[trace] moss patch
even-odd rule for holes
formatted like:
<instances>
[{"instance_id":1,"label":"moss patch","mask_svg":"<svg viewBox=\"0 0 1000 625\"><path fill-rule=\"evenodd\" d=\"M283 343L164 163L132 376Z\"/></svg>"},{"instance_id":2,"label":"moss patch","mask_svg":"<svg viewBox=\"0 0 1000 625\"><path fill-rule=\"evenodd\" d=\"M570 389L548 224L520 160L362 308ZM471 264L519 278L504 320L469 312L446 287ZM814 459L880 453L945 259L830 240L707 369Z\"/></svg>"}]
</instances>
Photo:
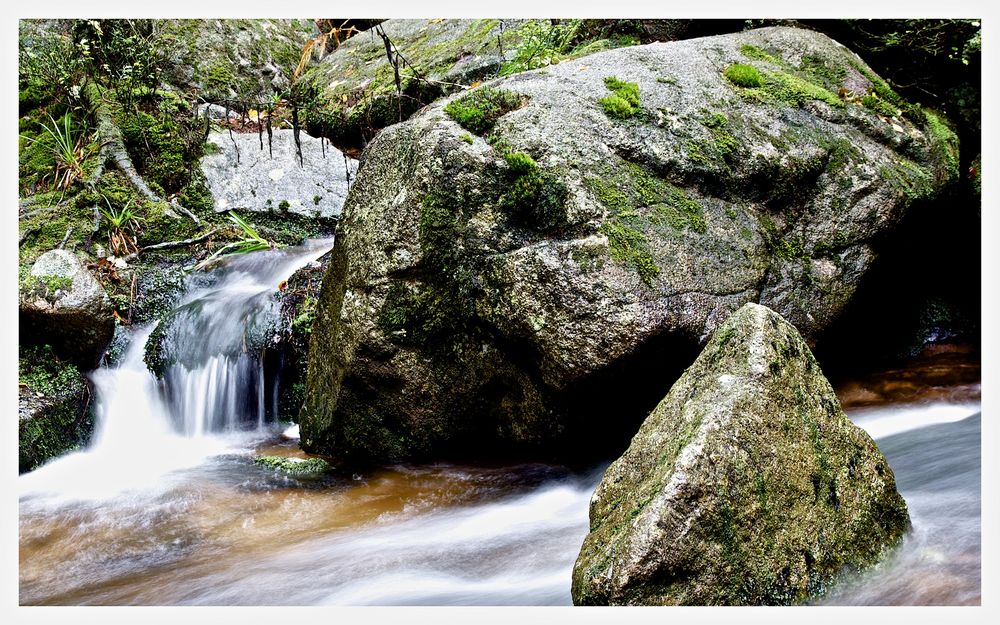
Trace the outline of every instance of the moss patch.
<instances>
[{"instance_id":1,"label":"moss patch","mask_svg":"<svg viewBox=\"0 0 1000 625\"><path fill-rule=\"evenodd\" d=\"M84 445L89 438L93 428L93 419L85 409L86 404L87 388L83 377L73 365L58 358L48 345L36 347L19 347L19 380L22 408L27 405L27 415L23 410L19 422L19 472L28 471L55 457Z\"/></svg>"},{"instance_id":2,"label":"moss patch","mask_svg":"<svg viewBox=\"0 0 1000 625\"><path fill-rule=\"evenodd\" d=\"M508 166L509 180L506 190L499 198L498 205L503 209L518 223L543 231L555 229L566 222L565 202L568 192L564 184L554 175L548 172L542 172L536 163L527 153L511 152L503 155Z\"/></svg>"},{"instance_id":3,"label":"moss patch","mask_svg":"<svg viewBox=\"0 0 1000 625\"><path fill-rule=\"evenodd\" d=\"M522 96L510 91L489 86L485 86L476 89L465 95L450 102L444 109L445 113L467 130L480 135L484 135L491 131L500 117L523 106L527 100Z\"/></svg>"},{"instance_id":4,"label":"moss patch","mask_svg":"<svg viewBox=\"0 0 1000 625\"><path fill-rule=\"evenodd\" d=\"M949 179L957 178L959 173L959 159L960 149L958 136L943 119L933 112L925 109L923 113L926 121L926 127L934 141L936 151L947 166Z\"/></svg>"},{"instance_id":5,"label":"moss patch","mask_svg":"<svg viewBox=\"0 0 1000 625\"><path fill-rule=\"evenodd\" d=\"M390 288L376 321L384 333L400 344L416 344L438 350L450 351L450 345L472 329L474 309L469 269L459 247L462 231L459 217L462 203L460 199L441 193L429 193L422 202L419 226L419 235L423 279L419 284L407 285L397 282Z\"/></svg>"},{"instance_id":6,"label":"moss patch","mask_svg":"<svg viewBox=\"0 0 1000 625\"><path fill-rule=\"evenodd\" d=\"M759 48L750 44L745 44L740 47L740 51L742 55L749 59L765 61L776 65L783 66L788 65L780 56L766 52Z\"/></svg>"},{"instance_id":7,"label":"moss patch","mask_svg":"<svg viewBox=\"0 0 1000 625\"><path fill-rule=\"evenodd\" d=\"M609 239L609 253L613 260L628 264L637 272L645 283L651 285L661 271L652 254L646 233L658 227L667 227L675 231L689 230L700 234L707 230L703 209L699 203L687 195L683 190L648 172L638 164L623 160L604 177L589 176L584 181L596 198L608 210L608 216L600 229Z\"/></svg>"},{"instance_id":8,"label":"moss patch","mask_svg":"<svg viewBox=\"0 0 1000 625\"><path fill-rule=\"evenodd\" d=\"M264 455L253 458L254 463L265 468L299 477L307 475L313 475L325 473L330 471L334 468L330 463L321 458L305 458Z\"/></svg>"},{"instance_id":9,"label":"moss patch","mask_svg":"<svg viewBox=\"0 0 1000 625\"><path fill-rule=\"evenodd\" d=\"M610 117L621 119L627 119L637 114L640 109L640 97L638 83L626 82L612 76L608 76L604 80L605 86L613 93L599 100L606 114Z\"/></svg>"},{"instance_id":10,"label":"moss patch","mask_svg":"<svg viewBox=\"0 0 1000 625\"><path fill-rule=\"evenodd\" d=\"M749 88L757 88L763 86L763 79L760 72L753 66L745 64L732 64L724 70L723 75L733 84L740 87Z\"/></svg>"}]
</instances>

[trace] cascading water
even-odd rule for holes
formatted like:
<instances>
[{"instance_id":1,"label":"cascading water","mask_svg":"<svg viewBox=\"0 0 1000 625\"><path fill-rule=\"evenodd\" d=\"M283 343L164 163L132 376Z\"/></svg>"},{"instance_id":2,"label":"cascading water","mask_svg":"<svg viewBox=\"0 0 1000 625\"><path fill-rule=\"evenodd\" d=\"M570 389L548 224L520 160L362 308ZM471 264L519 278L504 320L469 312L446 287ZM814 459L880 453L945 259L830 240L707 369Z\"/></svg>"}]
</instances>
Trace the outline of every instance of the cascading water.
<instances>
[{"instance_id":1,"label":"cascading water","mask_svg":"<svg viewBox=\"0 0 1000 625\"><path fill-rule=\"evenodd\" d=\"M22 605L314 605L318 604L495 605L569 604L571 568L588 529L587 504L606 464L579 472L556 466L461 467L450 465L384 468L363 474L294 478L252 463L251 453L297 455L294 442L281 439L270 425L278 392L259 355L267 340L267 322L277 312L272 295L281 279L324 253L332 244L327 241L240 257L210 275L198 275L163 327L137 329L119 365L93 372L99 424L90 448L58 459L19 478L19 600ZM918 397L846 410L857 423L869 431L887 457L910 511L914 529L882 564L844 581L818 604L977 604L980 600L980 387L935 382ZM144 358L156 346L164 364L162 380L148 371ZM904 371L908 390L914 377Z\"/></svg>"},{"instance_id":2,"label":"cascading water","mask_svg":"<svg viewBox=\"0 0 1000 625\"><path fill-rule=\"evenodd\" d=\"M276 388L267 388L263 356L280 316L279 306L272 296L278 285L299 267L313 260L330 249L332 241L319 240L297 248L244 256L233 260L205 285L193 288L164 321L164 327L152 336L160 342L152 346L159 359L165 361L161 393L178 430L186 436L197 437L210 433L262 428L275 419Z\"/></svg>"},{"instance_id":3,"label":"cascading water","mask_svg":"<svg viewBox=\"0 0 1000 625\"><path fill-rule=\"evenodd\" d=\"M21 485L27 490L59 491L70 497L99 496L145 486L172 470L197 464L209 455L223 451L235 432L262 432L276 420L277 383L266 389L263 352L280 321L280 308L274 296L281 281L332 249L332 239L319 239L294 247L235 257L208 274L192 274L185 294L163 322L135 330L119 365L99 369L89 374L94 384L96 427L91 445L83 452L66 456L26 476ZM150 348L165 364L160 380L145 365Z\"/></svg>"}]
</instances>

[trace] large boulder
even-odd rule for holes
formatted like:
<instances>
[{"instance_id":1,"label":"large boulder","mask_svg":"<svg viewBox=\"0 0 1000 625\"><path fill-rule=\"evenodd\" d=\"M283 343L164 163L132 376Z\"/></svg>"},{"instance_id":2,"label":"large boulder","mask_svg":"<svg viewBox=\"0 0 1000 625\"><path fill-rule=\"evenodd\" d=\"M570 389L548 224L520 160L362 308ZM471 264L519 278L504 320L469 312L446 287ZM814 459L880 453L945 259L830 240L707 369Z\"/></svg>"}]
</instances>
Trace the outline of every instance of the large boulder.
<instances>
[{"instance_id":1,"label":"large boulder","mask_svg":"<svg viewBox=\"0 0 1000 625\"><path fill-rule=\"evenodd\" d=\"M219 212L236 209L329 218L339 216L348 192L349 183L356 176L357 162L325 142L300 131L297 144L292 129L275 129L271 134L214 132L209 134L208 141L215 148L201 160L201 168L212 196L215 210Z\"/></svg>"},{"instance_id":2,"label":"large boulder","mask_svg":"<svg viewBox=\"0 0 1000 625\"><path fill-rule=\"evenodd\" d=\"M905 503L897 491L893 473L870 437L849 421L805 342L793 326L766 307L747 303L721 326L698 358L645 421L626 452L607 469L590 502L590 530L574 568L572 592L575 604L696 604L700 605L779 604L799 602L819 593L840 572L872 566L910 527Z\"/></svg>"},{"instance_id":3,"label":"large boulder","mask_svg":"<svg viewBox=\"0 0 1000 625\"><path fill-rule=\"evenodd\" d=\"M68 250L56 249L45 253L37 259L20 284L19 334L21 345L49 344L61 356L69 360L82 370L94 369L115 332L114 310L110 299L103 287L91 274L76 255Z\"/></svg>"},{"instance_id":4,"label":"large boulder","mask_svg":"<svg viewBox=\"0 0 1000 625\"><path fill-rule=\"evenodd\" d=\"M600 440L614 424L592 416L614 409L625 427L635 427L628 403L647 382L658 393L639 418L662 397L670 381L649 374L683 361L728 315L747 302L761 302L776 310L813 342L844 308L877 255L877 245L915 203L932 197L956 174L954 134L937 118L903 102L851 52L819 33L782 27L715 37L618 49L499 80L428 107L406 122L386 128L369 146L344 210L314 326L307 397L300 420L305 449L364 461L409 458L492 448L553 449L552 440Z\"/></svg>"}]
</instances>

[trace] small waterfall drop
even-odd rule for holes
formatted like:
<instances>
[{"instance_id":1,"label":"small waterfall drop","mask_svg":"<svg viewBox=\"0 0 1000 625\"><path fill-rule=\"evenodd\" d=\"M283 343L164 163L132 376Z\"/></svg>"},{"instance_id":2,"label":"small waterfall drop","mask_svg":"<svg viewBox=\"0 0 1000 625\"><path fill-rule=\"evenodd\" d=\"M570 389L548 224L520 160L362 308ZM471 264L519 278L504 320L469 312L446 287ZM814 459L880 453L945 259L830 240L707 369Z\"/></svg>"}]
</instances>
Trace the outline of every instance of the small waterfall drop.
<instances>
[{"instance_id":1,"label":"small waterfall drop","mask_svg":"<svg viewBox=\"0 0 1000 625\"><path fill-rule=\"evenodd\" d=\"M94 386L95 432L89 448L60 458L21 477L22 494L44 493L72 498L102 497L137 488L146 488L173 470L196 465L209 455L221 453L232 444L265 431L277 422L277 379L266 380L263 353L280 325L280 307L274 296L280 284L300 268L320 258L332 248L333 239L317 239L295 247L259 252L232 258L211 272L190 275L187 288L177 305L161 322L133 330L129 345L117 366L103 367L89 374ZM151 346L165 362L160 380L146 367Z\"/></svg>"}]
</instances>

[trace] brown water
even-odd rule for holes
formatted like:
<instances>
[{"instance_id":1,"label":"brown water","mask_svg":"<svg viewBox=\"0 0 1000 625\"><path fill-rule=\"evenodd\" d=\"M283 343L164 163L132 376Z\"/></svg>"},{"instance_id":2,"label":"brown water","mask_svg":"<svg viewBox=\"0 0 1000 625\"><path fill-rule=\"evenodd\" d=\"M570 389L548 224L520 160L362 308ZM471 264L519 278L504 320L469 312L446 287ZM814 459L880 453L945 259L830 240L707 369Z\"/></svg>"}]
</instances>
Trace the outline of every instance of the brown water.
<instances>
[{"instance_id":1,"label":"brown water","mask_svg":"<svg viewBox=\"0 0 1000 625\"><path fill-rule=\"evenodd\" d=\"M264 434L224 434L212 440L218 445L177 469L161 471L136 487L136 480L92 492L66 482L68 475L86 476L85 464L101 460L85 453L65 458L21 478L19 600L22 605L320 605L327 604L522 605L569 604L570 571L587 529L587 504L604 466L580 474L558 466L473 467L446 465L388 467L368 474L296 480L252 463L253 452L300 455L294 443L274 431ZM980 429L977 357L952 351L928 355L902 368L843 385L841 392L850 416L870 431L889 460L912 517L914 529L888 561L863 575L847 578L822 601L834 604L978 604L980 600ZM117 468L125 475L140 468L128 465Z\"/></svg>"}]
</instances>

